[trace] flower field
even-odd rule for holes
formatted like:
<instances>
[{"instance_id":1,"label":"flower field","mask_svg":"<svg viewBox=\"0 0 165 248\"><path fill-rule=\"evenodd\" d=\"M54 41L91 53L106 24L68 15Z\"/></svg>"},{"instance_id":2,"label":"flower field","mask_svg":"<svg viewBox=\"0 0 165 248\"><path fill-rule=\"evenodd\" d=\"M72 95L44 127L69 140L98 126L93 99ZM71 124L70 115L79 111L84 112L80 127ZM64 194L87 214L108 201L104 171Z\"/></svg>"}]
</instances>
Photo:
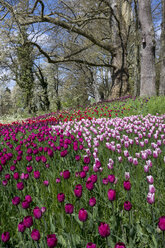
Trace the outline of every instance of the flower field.
<instances>
[{"instance_id":1,"label":"flower field","mask_svg":"<svg viewBox=\"0 0 165 248\"><path fill-rule=\"evenodd\" d=\"M0 247L21 248L45 247L98 248L157 248L165 247L165 132L165 114L159 113L146 113L149 99L136 100L131 98L123 98L117 101L108 102L79 109L53 113L8 124L0 124L0 236Z\"/></svg>"}]
</instances>

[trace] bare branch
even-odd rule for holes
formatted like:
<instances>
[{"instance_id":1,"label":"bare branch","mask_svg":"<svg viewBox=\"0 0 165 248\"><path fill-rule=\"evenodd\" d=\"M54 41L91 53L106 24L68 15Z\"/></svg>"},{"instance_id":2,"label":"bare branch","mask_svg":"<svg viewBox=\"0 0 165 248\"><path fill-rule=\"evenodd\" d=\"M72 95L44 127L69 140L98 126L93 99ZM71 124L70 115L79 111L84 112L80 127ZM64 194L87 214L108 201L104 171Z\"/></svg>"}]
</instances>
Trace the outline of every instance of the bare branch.
<instances>
[{"instance_id":1,"label":"bare branch","mask_svg":"<svg viewBox=\"0 0 165 248\"><path fill-rule=\"evenodd\" d=\"M6 16L9 12L8 10L0 19L1 22Z\"/></svg>"},{"instance_id":2,"label":"bare branch","mask_svg":"<svg viewBox=\"0 0 165 248\"><path fill-rule=\"evenodd\" d=\"M28 17L29 21L24 22L20 21L22 22L21 25L27 25L35 23L45 22L60 26L63 28L76 33L80 35L81 35L89 40L96 45L100 47L113 54L115 50L116 47L111 45L112 44L106 44L100 40L96 38L91 34L90 35L88 31L85 31L80 28L75 27L75 26L68 23L59 19L60 18L53 18L46 15L44 18L40 18L39 16Z\"/></svg>"},{"instance_id":3,"label":"bare branch","mask_svg":"<svg viewBox=\"0 0 165 248\"><path fill-rule=\"evenodd\" d=\"M49 63L57 64L58 63L67 63L74 62L82 64L85 64L90 66L101 67L108 67L115 68L115 67L109 64L98 64L94 63L79 59L67 59L63 57L57 60L53 60L48 53L43 50L38 44L33 42L28 42L31 43L33 45L37 47L41 54L43 54L47 59Z\"/></svg>"},{"instance_id":4,"label":"bare branch","mask_svg":"<svg viewBox=\"0 0 165 248\"><path fill-rule=\"evenodd\" d=\"M45 8L43 1L39 0L36 0L33 7L31 12L29 13L32 14L33 14L38 4L39 2L41 6L41 18L43 18L44 14L44 6Z\"/></svg>"},{"instance_id":5,"label":"bare branch","mask_svg":"<svg viewBox=\"0 0 165 248\"><path fill-rule=\"evenodd\" d=\"M68 55L64 57L66 59L76 55L80 53L93 46L93 44L86 46L75 52Z\"/></svg>"}]
</instances>

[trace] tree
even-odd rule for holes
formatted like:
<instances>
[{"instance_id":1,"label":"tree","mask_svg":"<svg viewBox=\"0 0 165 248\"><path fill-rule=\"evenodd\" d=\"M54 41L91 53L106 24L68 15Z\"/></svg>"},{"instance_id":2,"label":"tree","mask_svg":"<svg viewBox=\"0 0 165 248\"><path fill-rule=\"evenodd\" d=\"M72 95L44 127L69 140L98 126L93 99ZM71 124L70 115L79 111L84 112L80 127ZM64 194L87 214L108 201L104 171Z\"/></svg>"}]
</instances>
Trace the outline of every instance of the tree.
<instances>
[{"instance_id":1,"label":"tree","mask_svg":"<svg viewBox=\"0 0 165 248\"><path fill-rule=\"evenodd\" d=\"M24 90L25 98L25 104L24 108L27 108L29 113L35 112L35 108L32 101L33 99L33 88L34 84L33 67L33 49L32 45L28 42L27 43L28 37L27 32L28 31L24 30L24 36L23 45L21 39L20 41L18 40L17 52L16 53L18 61L16 75L16 83Z\"/></svg>"},{"instance_id":2,"label":"tree","mask_svg":"<svg viewBox=\"0 0 165 248\"><path fill-rule=\"evenodd\" d=\"M159 92L159 95L165 95L165 2L164 0L160 1L162 2L162 16L161 33L161 48L160 52L161 50L160 58L161 62L160 75Z\"/></svg>"},{"instance_id":3,"label":"tree","mask_svg":"<svg viewBox=\"0 0 165 248\"><path fill-rule=\"evenodd\" d=\"M156 47L154 29L152 20L151 9L151 4L150 0L139 0L139 18L141 29L141 77L140 96L152 96L156 95L155 78L156 80L155 63L155 45Z\"/></svg>"},{"instance_id":4,"label":"tree","mask_svg":"<svg viewBox=\"0 0 165 248\"><path fill-rule=\"evenodd\" d=\"M78 1L75 8L74 4L70 1L60 1L62 12L53 9L50 13L45 14L46 1L40 1L36 0L33 6L28 12L18 12L16 4L14 7L5 3L5 1L1 0L0 3L9 10L19 24L24 25L28 25L40 23L46 23L50 25L50 27L59 26L69 33L76 33L80 40L80 37L88 41L88 44L78 49L68 57L68 55L64 56L60 56L54 55L54 56L41 47L37 42L31 43L36 46L43 55L47 58L49 63L71 62L76 61L74 62L86 64L90 66L106 66L113 69L111 70L113 85L119 84L120 88L118 94L120 95L126 93L128 89L128 70L126 60L126 56L127 42L129 34L129 29L125 22L122 14L120 0L117 1L117 12L116 7L113 2L107 0L87 1L88 2ZM99 48L98 55L100 52L104 55L102 57L98 56L97 60L92 61L75 57L75 55L79 54L84 50L88 51L88 48L92 46ZM117 30L116 37L112 42L112 31L109 25L111 19L113 19L115 28ZM123 92L123 87L126 83L126 86Z\"/></svg>"}]
</instances>

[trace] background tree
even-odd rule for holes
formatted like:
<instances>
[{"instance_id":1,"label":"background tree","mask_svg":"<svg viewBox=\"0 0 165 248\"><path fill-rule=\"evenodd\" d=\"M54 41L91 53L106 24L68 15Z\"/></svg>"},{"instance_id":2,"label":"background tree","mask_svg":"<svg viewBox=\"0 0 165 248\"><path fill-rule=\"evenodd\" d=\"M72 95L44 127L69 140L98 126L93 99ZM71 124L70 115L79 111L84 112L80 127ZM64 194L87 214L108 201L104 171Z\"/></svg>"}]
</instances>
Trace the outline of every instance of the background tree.
<instances>
[{"instance_id":1,"label":"background tree","mask_svg":"<svg viewBox=\"0 0 165 248\"><path fill-rule=\"evenodd\" d=\"M151 4L150 0L139 0L139 18L141 29L141 78L140 95L143 96L151 96L156 95L156 89L155 85L156 83L155 78L156 80L155 63L155 52L156 46L154 30L152 19L151 10Z\"/></svg>"},{"instance_id":2,"label":"background tree","mask_svg":"<svg viewBox=\"0 0 165 248\"><path fill-rule=\"evenodd\" d=\"M160 95L165 95L165 2L164 0L160 1L162 2L162 15L161 32L161 47L160 58L161 62L160 75L159 94Z\"/></svg>"}]
</instances>

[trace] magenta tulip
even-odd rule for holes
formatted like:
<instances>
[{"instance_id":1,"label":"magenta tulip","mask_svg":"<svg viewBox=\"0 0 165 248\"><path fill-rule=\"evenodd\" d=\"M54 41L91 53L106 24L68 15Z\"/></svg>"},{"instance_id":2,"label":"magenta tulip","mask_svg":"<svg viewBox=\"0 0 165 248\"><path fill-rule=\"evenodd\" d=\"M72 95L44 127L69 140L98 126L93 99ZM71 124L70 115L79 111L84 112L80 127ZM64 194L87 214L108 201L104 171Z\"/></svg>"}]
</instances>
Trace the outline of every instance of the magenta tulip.
<instances>
[{"instance_id":1,"label":"magenta tulip","mask_svg":"<svg viewBox=\"0 0 165 248\"><path fill-rule=\"evenodd\" d=\"M110 201L114 201L116 198L116 191L112 189L109 189L108 192L108 198Z\"/></svg>"},{"instance_id":2,"label":"magenta tulip","mask_svg":"<svg viewBox=\"0 0 165 248\"><path fill-rule=\"evenodd\" d=\"M49 248L53 248L56 247L57 243L57 239L55 234L49 234L51 235L47 235L47 244Z\"/></svg>"},{"instance_id":3,"label":"magenta tulip","mask_svg":"<svg viewBox=\"0 0 165 248\"><path fill-rule=\"evenodd\" d=\"M4 232L3 234L2 232L1 238L2 242L6 243L7 242L9 241L10 237L10 233L8 232Z\"/></svg>"},{"instance_id":4,"label":"magenta tulip","mask_svg":"<svg viewBox=\"0 0 165 248\"><path fill-rule=\"evenodd\" d=\"M126 211L130 211L132 209L132 205L131 202L127 201L125 201L124 204L124 208Z\"/></svg>"},{"instance_id":5,"label":"magenta tulip","mask_svg":"<svg viewBox=\"0 0 165 248\"><path fill-rule=\"evenodd\" d=\"M24 218L23 222L26 227L29 228L33 225L33 221L32 216L28 216L24 217Z\"/></svg>"},{"instance_id":6,"label":"magenta tulip","mask_svg":"<svg viewBox=\"0 0 165 248\"><path fill-rule=\"evenodd\" d=\"M85 222L87 220L88 216L88 215L87 211L83 208L79 210L79 212L78 216L80 221Z\"/></svg>"},{"instance_id":7,"label":"magenta tulip","mask_svg":"<svg viewBox=\"0 0 165 248\"><path fill-rule=\"evenodd\" d=\"M103 223L100 224L98 228L99 233L101 237L108 237L110 234L110 229L109 225L103 222Z\"/></svg>"},{"instance_id":8,"label":"magenta tulip","mask_svg":"<svg viewBox=\"0 0 165 248\"><path fill-rule=\"evenodd\" d=\"M38 230L37 229L33 229L35 230L32 230L31 234L31 238L35 241L38 241L40 238L40 234Z\"/></svg>"},{"instance_id":9,"label":"magenta tulip","mask_svg":"<svg viewBox=\"0 0 165 248\"><path fill-rule=\"evenodd\" d=\"M33 210L33 214L36 219L40 219L42 216L42 212L38 206L36 206Z\"/></svg>"},{"instance_id":10,"label":"magenta tulip","mask_svg":"<svg viewBox=\"0 0 165 248\"><path fill-rule=\"evenodd\" d=\"M159 219L158 226L162 231L165 231L165 216L161 216Z\"/></svg>"},{"instance_id":11,"label":"magenta tulip","mask_svg":"<svg viewBox=\"0 0 165 248\"><path fill-rule=\"evenodd\" d=\"M72 214L74 209L74 206L71 204L69 203L65 205L65 210L66 214Z\"/></svg>"}]
</instances>

